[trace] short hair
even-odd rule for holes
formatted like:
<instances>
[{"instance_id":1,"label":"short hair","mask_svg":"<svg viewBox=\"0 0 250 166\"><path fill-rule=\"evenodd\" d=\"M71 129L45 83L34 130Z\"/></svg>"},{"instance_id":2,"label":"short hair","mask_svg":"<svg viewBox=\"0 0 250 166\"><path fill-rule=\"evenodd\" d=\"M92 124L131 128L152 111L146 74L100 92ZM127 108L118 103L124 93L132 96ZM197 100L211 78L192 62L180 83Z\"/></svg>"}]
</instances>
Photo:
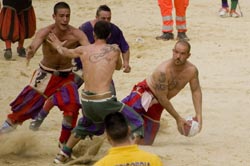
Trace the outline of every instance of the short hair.
<instances>
[{"instance_id":1,"label":"short hair","mask_svg":"<svg viewBox=\"0 0 250 166\"><path fill-rule=\"evenodd\" d=\"M60 9L65 8L70 10L70 6L65 2L59 2L55 4L54 9L54 14L56 14L58 9Z\"/></svg>"},{"instance_id":2,"label":"short hair","mask_svg":"<svg viewBox=\"0 0 250 166\"><path fill-rule=\"evenodd\" d=\"M109 114L105 117L104 121L106 132L113 141L117 142L121 142L126 139L127 139L128 133L128 125L126 120L122 113L118 112L117 112Z\"/></svg>"},{"instance_id":3,"label":"short hair","mask_svg":"<svg viewBox=\"0 0 250 166\"><path fill-rule=\"evenodd\" d=\"M97 39L104 39L106 40L110 34L111 32L111 24L108 22L104 21L100 20L102 21L98 21L94 26L94 32Z\"/></svg>"},{"instance_id":4,"label":"short hair","mask_svg":"<svg viewBox=\"0 0 250 166\"><path fill-rule=\"evenodd\" d=\"M96 12L96 16L99 16L100 11L104 11L111 12L111 9L106 5L100 5L97 10Z\"/></svg>"},{"instance_id":5,"label":"short hair","mask_svg":"<svg viewBox=\"0 0 250 166\"><path fill-rule=\"evenodd\" d=\"M189 42L183 39L178 41L177 41L175 45L176 47L177 44L181 44L186 46L187 48L187 53L190 53L191 49L191 46Z\"/></svg>"}]
</instances>

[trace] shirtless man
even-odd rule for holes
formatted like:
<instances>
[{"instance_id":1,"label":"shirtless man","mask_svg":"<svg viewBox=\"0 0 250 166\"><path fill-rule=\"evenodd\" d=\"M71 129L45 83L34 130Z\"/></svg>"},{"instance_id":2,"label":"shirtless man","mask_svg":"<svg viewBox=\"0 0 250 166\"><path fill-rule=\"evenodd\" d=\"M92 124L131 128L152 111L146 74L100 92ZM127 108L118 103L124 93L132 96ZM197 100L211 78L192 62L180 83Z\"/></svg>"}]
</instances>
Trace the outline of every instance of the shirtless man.
<instances>
[{"instance_id":1,"label":"shirtless man","mask_svg":"<svg viewBox=\"0 0 250 166\"><path fill-rule=\"evenodd\" d=\"M68 41L63 45L68 48L74 48L80 44L85 45L89 45L85 34L80 30L69 25L70 15L70 8L68 4L64 2L58 2L54 7L53 19L55 20L55 23L39 30L36 34L34 39L27 50L27 57L28 63L42 44L43 57L39 65L39 68L35 71L31 81L10 105L13 112L9 114L7 119L4 123L0 130L0 133L5 133L14 130L17 126L22 124L26 120L36 117L39 111L41 111L40 116L46 116L46 110L48 110L54 105L58 106L61 111L63 111L63 120L61 134L59 139L60 143L65 143L68 139L73 128L75 127L78 115L80 104L77 85L74 82L75 75L72 72L72 66L71 59L63 56L46 41L48 36L52 31L61 41Z\"/></svg>"},{"instance_id":2,"label":"shirtless man","mask_svg":"<svg viewBox=\"0 0 250 166\"><path fill-rule=\"evenodd\" d=\"M184 125L189 125L186 120L181 117L177 112L171 103L170 99L177 95L185 86L189 83L191 90L192 96L195 112L195 116L199 122L200 128L200 132L202 127L202 94L198 76L198 69L192 63L187 60L191 55L190 51L191 47L189 43L181 40L177 42L173 50L173 56L172 58L161 63L153 72L150 76L141 82L135 85L130 95L129 95L121 101L133 108L143 117L144 121L144 130L145 134L143 139L141 140L140 144L152 145L159 128L160 124L160 119L163 109L167 111L173 116L176 121L179 133L183 135L184 133Z\"/></svg>"},{"instance_id":3,"label":"shirtless man","mask_svg":"<svg viewBox=\"0 0 250 166\"><path fill-rule=\"evenodd\" d=\"M115 112L122 112L128 120L130 126L133 133L137 136L143 136L143 120L133 109L118 101L115 95L113 95L110 89L110 85L112 80L112 76L115 70L120 70L122 67L122 61L120 55L120 48L116 45L106 44L106 40L110 34L110 23L103 21L98 21L94 27L95 42L92 44L87 46L83 46L73 49L68 49L63 46L64 42L59 41L53 33L50 34L49 38L52 44L61 54L71 58L80 57L83 67L83 74L85 82L81 95L83 118L79 119L77 127L73 131L68 141L54 160L55 163L62 163L67 162L71 155L73 147L82 139L83 139L87 136L100 135L104 133L104 118L109 114Z\"/></svg>"},{"instance_id":4,"label":"shirtless man","mask_svg":"<svg viewBox=\"0 0 250 166\"><path fill-rule=\"evenodd\" d=\"M102 20L102 21L106 21L110 23L111 27L111 33L107 40L107 44L117 44L120 49L122 54L123 66L123 72L128 74L131 70L131 66L129 65L130 53L130 47L124 36L122 31L118 26L113 23L111 23L111 19L112 15L111 10L107 5L100 5L97 9L95 19L86 22L82 24L79 28L81 30L85 33L88 39L88 40L91 44L94 43L94 37L93 32L95 23ZM80 73L82 68L82 64L80 58L76 58L75 60L76 64L77 72ZM110 87L112 91L113 94L116 95L116 91L114 82L112 80L112 83Z\"/></svg>"},{"instance_id":5,"label":"shirtless man","mask_svg":"<svg viewBox=\"0 0 250 166\"><path fill-rule=\"evenodd\" d=\"M96 22L101 21L106 21L110 23L111 27L111 34L107 40L107 43L110 44L117 44L119 47L122 53L123 65L123 70L125 73L129 73L131 70L131 68L129 64L130 54L129 44L127 42L124 36L122 31L118 26L113 23L111 23L111 18L112 14L111 13L111 9L106 5L100 5L97 10L96 13L95 19L88 21L82 24L79 28L81 30L85 33L90 43L94 43L93 29ZM80 62L78 62L77 65L80 65L77 67L82 67Z\"/></svg>"}]
</instances>

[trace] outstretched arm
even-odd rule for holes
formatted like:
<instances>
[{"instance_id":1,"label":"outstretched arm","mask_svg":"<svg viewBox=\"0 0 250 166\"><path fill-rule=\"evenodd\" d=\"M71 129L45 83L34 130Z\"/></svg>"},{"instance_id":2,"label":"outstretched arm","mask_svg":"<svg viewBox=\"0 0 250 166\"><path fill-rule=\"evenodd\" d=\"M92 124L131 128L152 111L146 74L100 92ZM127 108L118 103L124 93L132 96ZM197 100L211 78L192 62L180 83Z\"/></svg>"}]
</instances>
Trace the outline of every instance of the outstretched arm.
<instances>
[{"instance_id":1,"label":"outstretched arm","mask_svg":"<svg viewBox=\"0 0 250 166\"><path fill-rule=\"evenodd\" d=\"M80 46L74 49L69 49L65 47L64 48L64 44L68 41L65 41L61 42L54 33L50 33L48 36L47 42L48 41L61 55L66 56L70 58L75 58L80 57L80 56L82 52L81 51L81 47L83 46Z\"/></svg>"},{"instance_id":2,"label":"outstretched arm","mask_svg":"<svg viewBox=\"0 0 250 166\"><path fill-rule=\"evenodd\" d=\"M192 98L193 102L196 115L196 117L200 125L200 130L201 132L202 124L202 93L201 88L199 83L198 72L197 68L195 68L195 74L193 78L191 79L190 84L191 91L192 95Z\"/></svg>"},{"instance_id":3,"label":"outstretched arm","mask_svg":"<svg viewBox=\"0 0 250 166\"><path fill-rule=\"evenodd\" d=\"M51 25L47 27L39 30L36 34L34 38L31 43L26 50L27 54L26 57L27 61L27 65L28 65L30 60L35 54L38 48L39 48L46 38L50 31L53 26L54 25Z\"/></svg>"}]
</instances>

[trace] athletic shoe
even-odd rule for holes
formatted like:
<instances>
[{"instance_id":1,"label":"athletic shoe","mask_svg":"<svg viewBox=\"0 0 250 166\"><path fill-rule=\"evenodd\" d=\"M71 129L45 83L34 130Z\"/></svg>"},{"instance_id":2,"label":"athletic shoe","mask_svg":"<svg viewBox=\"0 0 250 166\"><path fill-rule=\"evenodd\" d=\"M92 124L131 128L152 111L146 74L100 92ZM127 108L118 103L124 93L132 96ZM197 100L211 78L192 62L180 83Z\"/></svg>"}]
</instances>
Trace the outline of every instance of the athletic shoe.
<instances>
[{"instance_id":1,"label":"athletic shoe","mask_svg":"<svg viewBox=\"0 0 250 166\"><path fill-rule=\"evenodd\" d=\"M18 125L11 125L9 122L5 121L4 122L1 127L0 130L0 134L7 133L8 133L15 130L17 126Z\"/></svg>"},{"instance_id":2,"label":"athletic shoe","mask_svg":"<svg viewBox=\"0 0 250 166\"><path fill-rule=\"evenodd\" d=\"M165 32L160 36L158 36L157 35L156 40L164 40L165 41L174 39L174 37L173 33L169 32Z\"/></svg>"},{"instance_id":3,"label":"athletic shoe","mask_svg":"<svg viewBox=\"0 0 250 166\"><path fill-rule=\"evenodd\" d=\"M182 40L189 41L190 40L187 36L185 32L178 32L177 39L178 40Z\"/></svg>"},{"instance_id":4,"label":"athletic shoe","mask_svg":"<svg viewBox=\"0 0 250 166\"><path fill-rule=\"evenodd\" d=\"M25 48L21 47L23 48L17 48L17 52L20 57L26 57L26 53Z\"/></svg>"},{"instance_id":5,"label":"athletic shoe","mask_svg":"<svg viewBox=\"0 0 250 166\"><path fill-rule=\"evenodd\" d=\"M219 16L223 18L230 16L229 15L229 9L227 8L221 8L219 11Z\"/></svg>"},{"instance_id":6,"label":"athletic shoe","mask_svg":"<svg viewBox=\"0 0 250 166\"><path fill-rule=\"evenodd\" d=\"M37 117L37 118L31 121L30 124L29 129L33 130L34 131L40 130L39 129L39 128L41 125L44 119Z\"/></svg>"},{"instance_id":7,"label":"athletic shoe","mask_svg":"<svg viewBox=\"0 0 250 166\"><path fill-rule=\"evenodd\" d=\"M57 155L55 159L54 158L54 163L59 164L63 164L71 160L70 156L69 156L66 154L61 150Z\"/></svg>"},{"instance_id":8,"label":"athletic shoe","mask_svg":"<svg viewBox=\"0 0 250 166\"><path fill-rule=\"evenodd\" d=\"M236 10L231 10L230 12L230 16L234 18L236 18L240 17L240 14L235 11Z\"/></svg>"},{"instance_id":9,"label":"athletic shoe","mask_svg":"<svg viewBox=\"0 0 250 166\"><path fill-rule=\"evenodd\" d=\"M5 51L4 56L6 60L10 60L12 57L12 52L11 48L7 48L9 49L5 49Z\"/></svg>"}]
</instances>

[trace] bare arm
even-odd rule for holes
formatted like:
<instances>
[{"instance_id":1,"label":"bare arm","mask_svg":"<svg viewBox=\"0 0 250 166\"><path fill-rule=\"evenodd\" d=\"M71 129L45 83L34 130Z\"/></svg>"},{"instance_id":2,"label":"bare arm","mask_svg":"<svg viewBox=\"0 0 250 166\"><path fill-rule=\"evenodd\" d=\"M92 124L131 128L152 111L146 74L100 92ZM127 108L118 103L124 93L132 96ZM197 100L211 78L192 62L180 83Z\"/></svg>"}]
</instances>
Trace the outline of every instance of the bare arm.
<instances>
[{"instance_id":1,"label":"bare arm","mask_svg":"<svg viewBox=\"0 0 250 166\"><path fill-rule=\"evenodd\" d=\"M182 134L184 134L184 124L188 124L177 112L168 98L168 83L167 74L162 72L159 72L156 77L154 85L155 96L156 96L159 102L168 112L176 121L178 129L178 131Z\"/></svg>"},{"instance_id":2,"label":"bare arm","mask_svg":"<svg viewBox=\"0 0 250 166\"><path fill-rule=\"evenodd\" d=\"M123 68L124 68L123 72L128 73L131 71L131 68L129 64L130 54L130 50L129 49L124 53L122 53L123 63Z\"/></svg>"},{"instance_id":3,"label":"bare arm","mask_svg":"<svg viewBox=\"0 0 250 166\"><path fill-rule=\"evenodd\" d=\"M56 36L54 33L50 33L48 37L48 40L47 41L62 55L70 58L74 58L81 57L79 56L83 53L82 52L81 50L82 46L80 46L74 49L69 49L63 46L67 41L65 41L61 42Z\"/></svg>"},{"instance_id":4,"label":"bare arm","mask_svg":"<svg viewBox=\"0 0 250 166\"><path fill-rule=\"evenodd\" d=\"M79 38L79 42L82 46L89 45L90 44L86 35L85 34L85 33L80 30L79 29L79 33L77 33L77 35Z\"/></svg>"},{"instance_id":5,"label":"bare arm","mask_svg":"<svg viewBox=\"0 0 250 166\"><path fill-rule=\"evenodd\" d=\"M41 45L44 41L49 33L51 28L53 25L50 26L45 28L44 28L40 30L36 33L35 37L32 41L30 45L28 47L26 53L27 51L26 60L27 58L27 63L29 63L30 59L33 57L37 50Z\"/></svg>"},{"instance_id":6,"label":"bare arm","mask_svg":"<svg viewBox=\"0 0 250 166\"><path fill-rule=\"evenodd\" d=\"M122 60L119 52L118 59L116 66L116 70L120 70L122 67Z\"/></svg>"},{"instance_id":7,"label":"bare arm","mask_svg":"<svg viewBox=\"0 0 250 166\"><path fill-rule=\"evenodd\" d=\"M197 68L195 68L195 74L193 78L191 79L190 84L191 91L192 95L192 98L193 102L196 115L196 117L200 125L200 131L202 127L202 93L201 88L199 83L198 72Z\"/></svg>"}]
</instances>

